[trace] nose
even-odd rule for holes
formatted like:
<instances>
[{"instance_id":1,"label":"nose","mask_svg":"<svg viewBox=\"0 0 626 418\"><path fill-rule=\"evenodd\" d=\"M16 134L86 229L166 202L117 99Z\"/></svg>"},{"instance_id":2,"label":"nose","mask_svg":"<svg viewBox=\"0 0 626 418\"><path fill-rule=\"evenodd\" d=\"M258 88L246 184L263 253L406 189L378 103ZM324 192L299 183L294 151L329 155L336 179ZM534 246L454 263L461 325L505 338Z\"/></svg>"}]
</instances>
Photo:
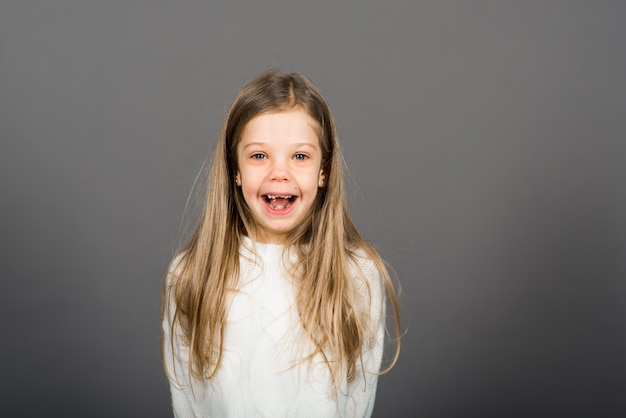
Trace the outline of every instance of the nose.
<instances>
[{"instance_id":1,"label":"nose","mask_svg":"<svg viewBox=\"0 0 626 418\"><path fill-rule=\"evenodd\" d=\"M271 167L270 172L270 180L278 182L282 182L290 180L290 175L288 166L287 162L282 159L275 159Z\"/></svg>"}]
</instances>

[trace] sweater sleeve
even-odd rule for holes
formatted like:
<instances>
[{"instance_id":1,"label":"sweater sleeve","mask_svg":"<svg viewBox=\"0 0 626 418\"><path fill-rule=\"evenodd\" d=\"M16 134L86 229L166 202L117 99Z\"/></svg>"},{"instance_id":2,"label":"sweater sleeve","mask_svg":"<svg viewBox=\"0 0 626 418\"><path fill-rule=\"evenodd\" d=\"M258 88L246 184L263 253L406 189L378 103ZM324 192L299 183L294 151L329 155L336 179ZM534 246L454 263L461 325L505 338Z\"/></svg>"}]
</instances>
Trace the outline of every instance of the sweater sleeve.
<instances>
[{"instance_id":1,"label":"sweater sleeve","mask_svg":"<svg viewBox=\"0 0 626 418\"><path fill-rule=\"evenodd\" d=\"M369 315L370 321L369 339L365 341L362 351L362 364L357 364L356 377L349 385L349 397L347 417L369 417L373 414L378 376L381 366L384 345L385 331L385 293L382 278L374 262L366 258L361 258L355 271L357 284L361 298L360 310Z\"/></svg>"},{"instance_id":2,"label":"sweater sleeve","mask_svg":"<svg viewBox=\"0 0 626 418\"><path fill-rule=\"evenodd\" d=\"M182 330L177 322L172 328L172 323L176 306L172 292L173 279L180 268L181 255L174 259L170 265L166 282L166 288L164 300L164 312L162 322L162 331L163 357L170 388L174 416L178 418L201 417L204 403L204 387L203 383L191 378L188 367L189 355L188 347L182 339Z\"/></svg>"}]
</instances>

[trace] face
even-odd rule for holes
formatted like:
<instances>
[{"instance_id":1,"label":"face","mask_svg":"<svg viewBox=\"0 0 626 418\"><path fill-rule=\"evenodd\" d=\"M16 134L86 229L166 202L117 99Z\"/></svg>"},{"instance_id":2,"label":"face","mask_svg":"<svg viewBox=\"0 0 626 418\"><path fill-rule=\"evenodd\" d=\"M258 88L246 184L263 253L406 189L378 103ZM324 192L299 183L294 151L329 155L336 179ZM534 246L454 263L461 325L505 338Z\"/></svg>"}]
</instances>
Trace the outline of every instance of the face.
<instances>
[{"instance_id":1,"label":"face","mask_svg":"<svg viewBox=\"0 0 626 418\"><path fill-rule=\"evenodd\" d=\"M311 118L300 106L289 110L258 115L246 124L237 148L238 170L236 178L237 184L241 187L243 196L252 214L255 224L255 231L251 231L251 237L261 242L276 243L284 243L286 236L306 215L314 202L319 187L323 186L324 174L321 168L322 156L318 135Z\"/></svg>"}]
</instances>

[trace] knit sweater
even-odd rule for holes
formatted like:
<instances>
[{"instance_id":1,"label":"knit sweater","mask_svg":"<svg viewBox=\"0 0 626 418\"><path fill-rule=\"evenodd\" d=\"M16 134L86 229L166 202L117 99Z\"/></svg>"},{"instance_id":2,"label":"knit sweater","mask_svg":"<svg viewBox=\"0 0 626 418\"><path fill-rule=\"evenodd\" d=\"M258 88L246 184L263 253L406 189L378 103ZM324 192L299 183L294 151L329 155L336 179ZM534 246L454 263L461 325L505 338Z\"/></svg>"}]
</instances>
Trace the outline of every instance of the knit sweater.
<instances>
[{"instance_id":1,"label":"knit sweater","mask_svg":"<svg viewBox=\"0 0 626 418\"><path fill-rule=\"evenodd\" d=\"M362 365L357 363L357 377L350 384L344 376L336 397L332 397L330 372L320 353L310 363L297 361L303 352L309 354L311 346L298 331L302 329L297 310L292 282L285 268L282 245L259 243L244 237L240 253L240 275L237 289L228 294L228 310L222 364L216 376L212 380L198 381L188 375L188 348L180 339L180 329L174 327L174 344L170 344L173 302L163 319L164 355L169 376L173 408L175 417L272 417L370 417L373 410L377 380L382 357L384 333L384 295L382 281L374 263L364 256L358 257L358 266L350 265L361 299L357 309L370 315L373 335L377 338L374 347L363 348ZM179 256L171 263L168 284L179 267Z\"/></svg>"}]
</instances>

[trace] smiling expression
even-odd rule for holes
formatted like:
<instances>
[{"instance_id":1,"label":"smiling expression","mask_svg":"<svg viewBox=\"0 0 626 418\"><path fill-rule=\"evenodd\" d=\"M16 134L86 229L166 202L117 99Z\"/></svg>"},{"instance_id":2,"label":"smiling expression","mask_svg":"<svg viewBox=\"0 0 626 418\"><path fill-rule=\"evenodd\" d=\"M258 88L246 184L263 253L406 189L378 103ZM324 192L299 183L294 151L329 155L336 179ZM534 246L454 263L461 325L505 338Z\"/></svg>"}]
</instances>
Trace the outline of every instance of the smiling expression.
<instances>
[{"instance_id":1,"label":"smiling expression","mask_svg":"<svg viewBox=\"0 0 626 418\"><path fill-rule=\"evenodd\" d=\"M237 183L241 188L244 199L254 219L255 230L250 232L253 238L261 242L284 243L287 233L304 219L315 200L318 190L324 183L324 174L321 168L322 156L318 135L313 119L299 106L289 110L272 113L264 113L253 118L246 124L237 147L238 172L236 178Z\"/></svg>"}]
</instances>

